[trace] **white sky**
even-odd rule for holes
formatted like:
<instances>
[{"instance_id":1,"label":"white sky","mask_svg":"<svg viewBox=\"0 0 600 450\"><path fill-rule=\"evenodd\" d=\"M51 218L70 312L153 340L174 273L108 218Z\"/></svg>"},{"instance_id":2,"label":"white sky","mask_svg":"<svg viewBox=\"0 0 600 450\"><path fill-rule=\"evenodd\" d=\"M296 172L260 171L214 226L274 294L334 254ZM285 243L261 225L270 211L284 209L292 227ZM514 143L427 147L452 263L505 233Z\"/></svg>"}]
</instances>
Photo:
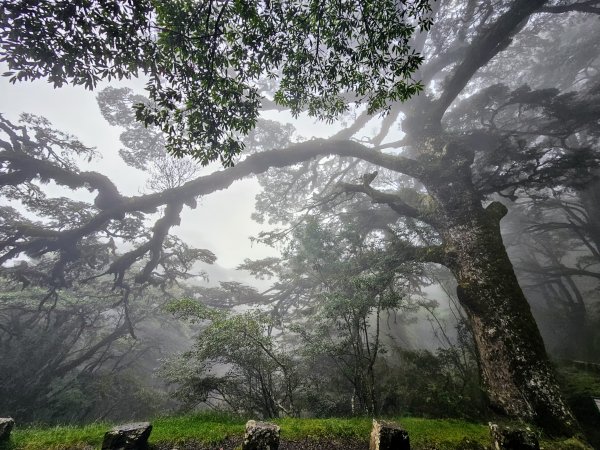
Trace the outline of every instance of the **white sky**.
<instances>
[{"instance_id":1,"label":"white sky","mask_svg":"<svg viewBox=\"0 0 600 450\"><path fill-rule=\"evenodd\" d=\"M126 165L117 154L121 146L119 135L122 130L111 126L101 116L95 97L97 91L91 92L79 87L66 87L55 89L45 81L25 82L10 84L7 78L0 76L0 112L9 119L16 122L20 113L25 112L43 116L50 120L54 128L70 133L77 137L86 145L96 147L102 157L94 161L88 170L94 170L108 175L124 195L135 195L141 193L145 185L145 178L143 173ZM230 188L199 199L198 206L195 210L185 209L182 217L181 226L173 228L172 232L196 247L209 249L217 255L217 263L224 268L234 268L247 257L258 258L274 254L274 250L259 244L251 244L249 237L258 233L263 226L249 219L254 207L254 197L260 191L256 180L247 179L235 182ZM129 82L118 86L127 85L143 93L135 83Z\"/></svg>"}]
</instances>

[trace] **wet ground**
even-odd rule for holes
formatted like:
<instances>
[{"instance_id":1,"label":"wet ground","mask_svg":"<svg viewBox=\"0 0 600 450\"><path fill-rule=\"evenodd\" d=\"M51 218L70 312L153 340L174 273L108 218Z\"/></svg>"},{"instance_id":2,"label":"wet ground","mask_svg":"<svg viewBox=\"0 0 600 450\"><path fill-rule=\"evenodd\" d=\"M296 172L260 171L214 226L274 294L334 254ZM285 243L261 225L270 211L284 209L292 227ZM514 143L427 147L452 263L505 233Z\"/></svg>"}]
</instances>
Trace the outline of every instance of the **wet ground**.
<instances>
[{"instance_id":1,"label":"wet ground","mask_svg":"<svg viewBox=\"0 0 600 450\"><path fill-rule=\"evenodd\" d=\"M368 441L347 439L338 441L305 439L296 441L285 440L281 440L279 450L368 450L369 446ZM219 444L213 445L209 445L193 442L189 442L184 444L174 445L173 444L152 446L150 450L233 450L241 446L241 439L229 439Z\"/></svg>"}]
</instances>

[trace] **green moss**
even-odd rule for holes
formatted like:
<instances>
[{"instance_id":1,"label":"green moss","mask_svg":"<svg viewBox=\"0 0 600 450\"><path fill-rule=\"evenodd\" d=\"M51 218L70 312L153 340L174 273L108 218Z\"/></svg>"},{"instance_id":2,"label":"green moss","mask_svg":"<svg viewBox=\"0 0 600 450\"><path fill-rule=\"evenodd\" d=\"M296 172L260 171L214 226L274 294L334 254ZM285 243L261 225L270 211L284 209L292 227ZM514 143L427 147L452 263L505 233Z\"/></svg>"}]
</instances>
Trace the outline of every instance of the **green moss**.
<instances>
[{"instance_id":1,"label":"green moss","mask_svg":"<svg viewBox=\"0 0 600 450\"><path fill-rule=\"evenodd\" d=\"M600 421L600 413L593 401L593 397L600 397L600 372L593 366L587 367L583 364L572 362L562 362L558 368L559 380L568 403L580 424L589 442L596 448L600 448L600 427L597 426Z\"/></svg>"},{"instance_id":2,"label":"green moss","mask_svg":"<svg viewBox=\"0 0 600 450\"><path fill-rule=\"evenodd\" d=\"M411 441L411 447L418 449L436 448L440 450L453 449L461 448L458 445L463 445L466 440L487 445L489 440L489 432L487 424L479 424L458 420L454 420L411 418L399 419L399 421L409 433Z\"/></svg>"},{"instance_id":3,"label":"green moss","mask_svg":"<svg viewBox=\"0 0 600 450\"><path fill-rule=\"evenodd\" d=\"M355 438L368 438L372 423L372 419L361 418L339 419L341 418L318 419L298 419L287 418L274 421L281 427L281 435L287 439L294 440L306 438L314 439Z\"/></svg>"},{"instance_id":4,"label":"green moss","mask_svg":"<svg viewBox=\"0 0 600 450\"><path fill-rule=\"evenodd\" d=\"M571 438L564 440L560 440L542 441L541 445L542 449L546 449L550 450L554 449L559 450L592 450L591 447L580 440L576 438Z\"/></svg>"}]
</instances>

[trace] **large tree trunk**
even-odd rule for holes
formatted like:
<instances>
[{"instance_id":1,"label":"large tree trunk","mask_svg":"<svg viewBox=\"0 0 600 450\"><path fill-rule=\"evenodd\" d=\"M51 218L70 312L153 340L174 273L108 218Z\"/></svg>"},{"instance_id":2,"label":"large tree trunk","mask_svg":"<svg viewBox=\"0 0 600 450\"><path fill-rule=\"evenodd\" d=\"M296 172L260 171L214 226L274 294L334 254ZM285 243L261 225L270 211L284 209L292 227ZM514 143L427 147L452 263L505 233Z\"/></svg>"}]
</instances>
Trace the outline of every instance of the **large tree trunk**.
<instances>
[{"instance_id":1,"label":"large tree trunk","mask_svg":"<svg viewBox=\"0 0 600 450\"><path fill-rule=\"evenodd\" d=\"M572 435L578 431L578 425L562 396L546 353L545 346L529 305L519 284L504 245L500 230L500 221L507 211L507 207L495 201L486 208L482 207L483 199L473 183L472 165L474 158L474 151L461 139L438 138L422 141L420 159L428 162L428 172L422 180L435 202L435 206L430 215L430 221L440 234L443 242L444 263L456 277L458 298L469 319L477 349L481 378L492 408L508 416L534 422L549 433L557 435Z\"/></svg>"},{"instance_id":2,"label":"large tree trunk","mask_svg":"<svg viewBox=\"0 0 600 450\"><path fill-rule=\"evenodd\" d=\"M461 210L446 209L443 236L449 260L449 267L458 281L458 297L470 320L478 353L481 376L492 407L509 416L533 421L547 431L555 434L570 435L577 431L577 424L563 399L547 356L542 338L525 297L518 282L502 241L499 223L507 208L499 203L494 203L485 210L475 195Z\"/></svg>"}]
</instances>

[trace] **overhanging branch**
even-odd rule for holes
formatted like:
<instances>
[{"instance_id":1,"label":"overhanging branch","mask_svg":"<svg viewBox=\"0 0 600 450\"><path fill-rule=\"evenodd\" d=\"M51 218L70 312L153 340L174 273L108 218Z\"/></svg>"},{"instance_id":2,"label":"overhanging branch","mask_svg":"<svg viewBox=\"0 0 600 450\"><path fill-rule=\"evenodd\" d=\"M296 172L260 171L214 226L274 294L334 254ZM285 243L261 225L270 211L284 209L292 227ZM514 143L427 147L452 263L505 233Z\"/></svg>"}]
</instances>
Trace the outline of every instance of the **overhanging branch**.
<instances>
[{"instance_id":1,"label":"overhanging branch","mask_svg":"<svg viewBox=\"0 0 600 450\"><path fill-rule=\"evenodd\" d=\"M38 257L50 252L57 252L61 254L59 269L76 256L78 243L85 237L93 235L103 230L113 220L122 220L126 213L151 212L164 205L168 205L164 217L155 224L153 239L122 256L107 271L116 275L116 285L124 278L123 266L127 268L149 251L152 255L148 264L137 277L146 281L158 262L160 247L170 227L177 222L184 203L191 203L197 197L227 188L235 181L251 175L264 172L270 168L288 166L316 157L333 155L343 157L354 157L391 170L418 178L426 172L419 162L408 158L386 154L352 141L326 140L319 139L293 145L283 150L273 150L249 156L235 167L219 171L193 180L179 187L156 193L132 197L121 196L112 182L106 176L93 172L78 172L19 152L1 152L0 157L5 161L26 171L31 179L38 177L52 179L71 188L86 187L100 191L94 203L101 209L85 225L42 235L32 228L30 235L25 228L20 230L23 241L7 246L5 254L0 258L2 263L23 253ZM406 207L404 212L411 211Z\"/></svg>"},{"instance_id":2,"label":"overhanging branch","mask_svg":"<svg viewBox=\"0 0 600 450\"><path fill-rule=\"evenodd\" d=\"M473 38L473 44L466 51L462 60L451 74L445 79L443 91L439 99L434 102L430 115L431 123L439 123L446 110L471 79L474 74L497 54L510 45L512 38L526 23L528 17L541 7L548 0L517 0L512 5L492 26L485 28L481 34Z\"/></svg>"},{"instance_id":3,"label":"overhanging branch","mask_svg":"<svg viewBox=\"0 0 600 450\"><path fill-rule=\"evenodd\" d=\"M370 197L373 203L385 204L387 205L400 216L410 217L428 223L432 221L418 209L409 205L398 195L377 190L366 184L361 184L339 183L338 188L344 192L353 193L363 193Z\"/></svg>"}]
</instances>

